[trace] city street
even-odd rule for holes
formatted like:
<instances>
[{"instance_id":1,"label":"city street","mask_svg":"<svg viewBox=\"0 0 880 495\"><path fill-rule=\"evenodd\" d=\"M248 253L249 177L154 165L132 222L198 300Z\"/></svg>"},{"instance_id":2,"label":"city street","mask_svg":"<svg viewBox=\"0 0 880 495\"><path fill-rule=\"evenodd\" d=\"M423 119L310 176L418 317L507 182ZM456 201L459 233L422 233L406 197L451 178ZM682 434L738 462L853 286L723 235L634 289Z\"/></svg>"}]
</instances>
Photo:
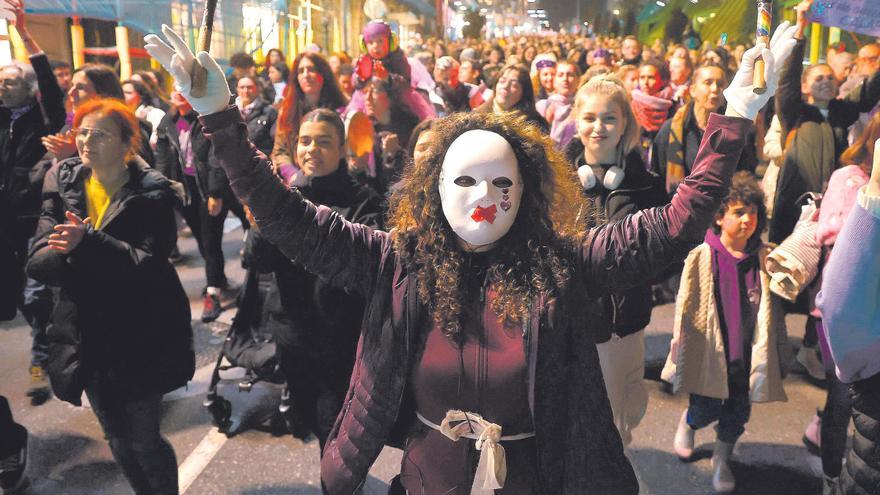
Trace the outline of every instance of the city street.
<instances>
[{"instance_id":1,"label":"city street","mask_svg":"<svg viewBox=\"0 0 880 495\"><path fill-rule=\"evenodd\" d=\"M220 321L206 326L197 320L201 312L200 291L205 279L202 262L190 237L179 242L186 261L177 267L191 301L197 356L197 373L188 388L166 395L162 428L177 453L181 490L188 494L319 494L318 444L313 438L305 443L288 435L275 437L259 424L279 405L280 388L258 384L251 392L238 392L234 378L221 388L221 393L233 403L233 429L240 432L230 438L216 431L202 402L213 365L234 310L225 311ZM0 325L0 394L9 398L15 419L30 430L29 474L35 494L123 494L131 492L111 456L95 417L87 407L77 408L53 398L35 407L26 393L32 386L28 371L30 337L28 325L20 318ZM746 432L737 448L733 466L739 494L803 495L820 492L820 461L805 450L800 439L816 408L823 405L825 393L796 370L786 378L787 403L755 404ZM636 433L629 454L641 480L644 494L671 495L711 493L710 460L714 432L708 428L697 433L697 461L682 464L671 451L674 429L687 397L670 396L657 379L671 339L672 306L657 307L647 334L649 409ZM382 494L399 467L400 451L386 449L375 465L363 493ZM243 275L238 256L242 232L231 219L225 241L228 277L239 283ZM799 342L803 329L803 318L790 317L789 328L791 343Z\"/></svg>"}]
</instances>

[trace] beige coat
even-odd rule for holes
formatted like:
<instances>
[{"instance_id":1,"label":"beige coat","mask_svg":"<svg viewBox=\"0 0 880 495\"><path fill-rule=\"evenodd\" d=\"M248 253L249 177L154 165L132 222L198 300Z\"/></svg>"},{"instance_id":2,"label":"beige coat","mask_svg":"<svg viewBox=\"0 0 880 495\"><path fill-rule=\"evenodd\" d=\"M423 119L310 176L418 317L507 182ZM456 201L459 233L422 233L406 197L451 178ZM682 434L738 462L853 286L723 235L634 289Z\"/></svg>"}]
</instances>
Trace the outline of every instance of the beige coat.
<instances>
[{"instance_id":1,"label":"beige coat","mask_svg":"<svg viewBox=\"0 0 880 495\"><path fill-rule=\"evenodd\" d=\"M692 250L685 261L680 289L677 297L673 339L669 355L661 375L662 379L672 384L674 392L681 391L721 399L728 398L727 364L724 349L724 341L715 300L711 247L705 243ZM784 316L780 301L769 290L770 278L762 267L760 275L761 297L751 351L750 398L751 402L787 401L783 387L784 365L789 362L791 351L787 338ZM772 247L765 245L760 248L759 255L763 267Z\"/></svg>"}]
</instances>

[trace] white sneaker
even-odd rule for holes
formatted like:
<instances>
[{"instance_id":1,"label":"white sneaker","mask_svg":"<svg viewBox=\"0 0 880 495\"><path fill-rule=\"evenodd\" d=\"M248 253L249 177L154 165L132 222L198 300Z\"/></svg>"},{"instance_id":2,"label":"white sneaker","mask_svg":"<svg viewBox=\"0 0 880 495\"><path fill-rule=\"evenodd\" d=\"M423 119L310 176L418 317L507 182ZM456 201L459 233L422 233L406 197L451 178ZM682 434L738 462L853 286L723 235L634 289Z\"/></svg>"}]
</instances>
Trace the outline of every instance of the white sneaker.
<instances>
[{"instance_id":1,"label":"white sneaker","mask_svg":"<svg viewBox=\"0 0 880 495\"><path fill-rule=\"evenodd\" d=\"M801 346L796 356L796 361L803 366L811 377L817 380L823 380L826 378L825 369L814 348L812 348Z\"/></svg>"},{"instance_id":2,"label":"white sneaker","mask_svg":"<svg viewBox=\"0 0 880 495\"><path fill-rule=\"evenodd\" d=\"M713 455L711 461L713 472L713 487L716 493L729 493L735 491L735 479L729 465L729 462L734 445L735 444L718 441L716 441Z\"/></svg>"},{"instance_id":3,"label":"white sneaker","mask_svg":"<svg viewBox=\"0 0 880 495\"><path fill-rule=\"evenodd\" d=\"M693 455L695 436L695 430L688 425L687 420L688 409L685 409L682 414L679 421L674 438L674 450L676 454L682 460L687 460Z\"/></svg>"}]
</instances>

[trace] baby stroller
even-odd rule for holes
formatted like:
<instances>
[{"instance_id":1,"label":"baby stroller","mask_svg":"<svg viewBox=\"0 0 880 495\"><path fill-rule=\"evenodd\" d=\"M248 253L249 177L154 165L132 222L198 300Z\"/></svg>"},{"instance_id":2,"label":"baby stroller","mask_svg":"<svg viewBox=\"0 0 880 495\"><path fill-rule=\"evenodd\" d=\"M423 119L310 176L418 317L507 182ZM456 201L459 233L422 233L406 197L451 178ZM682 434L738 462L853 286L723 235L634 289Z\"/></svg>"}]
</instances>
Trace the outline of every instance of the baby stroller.
<instances>
[{"instance_id":1,"label":"baby stroller","mask_svg":"<svg viewBox=\"0 0 880 495\"><path fill-rule=\"evenodd\" d=\"M213 424L229 437L240 431L232 422L232 403L219 393L218 387L223 380L220 373L237 368L243 368L244 376L238 379L238 392L251 392L255 384L262 382L283 386L280 405L269 419L269 431L275 435L298 431L294 417L289 390L280 371L272 325L273 315L281 307L273 274L259 263L259 245L262 241L252 232L248 237L242 262L246 269L245 280L238 298L238 309L217 358L203 406L210 412Z\"/></svg>"}]
</instances>

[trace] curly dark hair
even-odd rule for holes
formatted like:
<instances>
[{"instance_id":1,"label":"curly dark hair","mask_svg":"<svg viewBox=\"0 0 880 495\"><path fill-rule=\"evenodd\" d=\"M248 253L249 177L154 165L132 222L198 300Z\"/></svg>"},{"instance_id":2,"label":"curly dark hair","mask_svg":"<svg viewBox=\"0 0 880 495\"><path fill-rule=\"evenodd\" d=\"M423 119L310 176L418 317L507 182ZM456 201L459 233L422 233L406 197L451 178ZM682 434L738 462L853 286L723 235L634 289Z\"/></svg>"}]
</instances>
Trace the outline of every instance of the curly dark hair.
<instances>
[{"instance_id":1,"label":"curly dark hair","mask_svg":"<svg viewBox=\"0 0 880 495\"><path fill-rule=\"evenodd\" d=\"M508 324L522 321L534 296L545 293L551 298L570 280L572 253L577 239L584 231L584 200L573 172L547 136L517 114L460 113L435 121L432 131L435 135L426 158L410 168L402 181L404 186L392 196L389 217L389 226L394 228L394 244L404 263L416 267L419 299L429 308L434 320L450 340L459 341L461 335L465 279L464 254L458 245L456 237L443 213L438 184L445 152L456 138L466 131L480 129L496 133L504 137L513 148L524 185L520 208L512 227L494 249L493 260L486 275L497 295L492 304L492 310Z\"/></svg>"},{"instance_id":2,"label":"curly dark hair","mask_svg":"<svg viewBox=\"0 0 880 495\"><path fill-rule=\"evenodd\" d=\"M728 194L722 202L715 216L716 220L724 216L729 205L734 203L739 202L746 206L755 206L758 219L757 227L753 236L762 234L767 226L767 215L764 192L760 182L755 175L747 171L739 171L734 174ZM713 230L716 234L720 234L720 228L714 221L712 225Z\"/></svg>"}]
</instances>

